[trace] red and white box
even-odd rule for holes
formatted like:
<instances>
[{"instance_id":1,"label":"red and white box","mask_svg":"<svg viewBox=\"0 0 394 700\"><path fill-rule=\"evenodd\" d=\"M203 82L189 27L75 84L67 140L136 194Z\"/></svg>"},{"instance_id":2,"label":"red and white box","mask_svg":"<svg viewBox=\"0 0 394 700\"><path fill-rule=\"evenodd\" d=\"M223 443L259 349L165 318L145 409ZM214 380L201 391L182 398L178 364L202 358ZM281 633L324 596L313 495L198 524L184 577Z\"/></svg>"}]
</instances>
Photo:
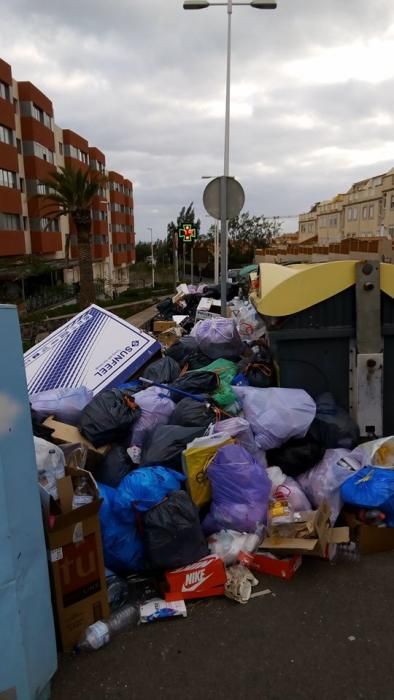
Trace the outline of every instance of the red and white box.
<instances>
[{"instance_id":1,"label":"red and white box","mask_svg":"<svg viewBox=\"0 0 394 700\"><path fill-rule=\"evenodd\" d=\"M292 579L296 572L300 567L302 563L302 556L298 554L290 557L281 558L265 553L257 552L252 554L241 552L238 557L238 561L243 564L251 570L261 573L276 576L288 580Z\"/></svg>"},{"instance_id":2,"label":"red and white box","mask_svg":"<svg viewBox=\"0 0 394 700\"><path fill-rule=\"evenodd\" d=\"M215 596L219 596L224 594L224 587L226 580L226 573L223 561L217 555L210 555L198 561L185 567L166 572L165 576L167 587L165 594L165 600L169 602L174 600L187 599Z\"/></svg>"}]
</instances>

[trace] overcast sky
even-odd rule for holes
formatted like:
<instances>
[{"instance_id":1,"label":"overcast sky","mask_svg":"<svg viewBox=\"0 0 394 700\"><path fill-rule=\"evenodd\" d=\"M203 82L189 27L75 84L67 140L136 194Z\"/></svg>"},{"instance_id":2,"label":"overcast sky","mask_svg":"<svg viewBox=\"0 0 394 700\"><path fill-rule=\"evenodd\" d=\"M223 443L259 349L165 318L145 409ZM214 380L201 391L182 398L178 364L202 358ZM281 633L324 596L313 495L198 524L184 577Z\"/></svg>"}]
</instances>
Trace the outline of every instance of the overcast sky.
<instances>
[{"instance_id":1,"label":"overcast sky","mask_svg":"<svg viewBox=\"0 0 394 700\"><path fill-rule=\"evenodd\" d=\"M135 183L135 230L140 240L149 238L147 227L152 226L155 237L164 237L168 221L175 219L181 207L193 201L206 231L210 223L202 207L203 175L220 175L223 169L224 102L226 39L226 12L223 6L185 13L179 0L14 0L1 3L0 56L13 65L14 78L32 81L54 101L56 123L79 133L106 153L109 167L120 171ZM311 204L348 189L352 182L394 167L394 0L278 0L277 11L256 10L249 7L234 7L233 28L230 172L241 180L246 193L245 208L255 215L291 215L308 210ZM298 222L286 219L284 230L296 230Z\"/></svg>"}]
</instances>

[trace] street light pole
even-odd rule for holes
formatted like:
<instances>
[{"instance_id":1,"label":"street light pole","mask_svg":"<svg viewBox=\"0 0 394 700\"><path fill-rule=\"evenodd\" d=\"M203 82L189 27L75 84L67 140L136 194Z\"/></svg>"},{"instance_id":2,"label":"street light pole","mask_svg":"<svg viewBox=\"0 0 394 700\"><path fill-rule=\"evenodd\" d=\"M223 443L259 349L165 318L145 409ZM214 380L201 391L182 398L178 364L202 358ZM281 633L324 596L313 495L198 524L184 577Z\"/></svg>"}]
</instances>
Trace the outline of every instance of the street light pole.
<instances>
[{"instance_id":1,"label":"street light pole","mask_svg":"<svg viewBox=\"0 0 394 700\"><path fill-rule=\"evenodd\" d=\"M155 285L155 262L154 258L153 239L153 230L151 227L147 227L148 230L150 230L151 236L151 255L152 275L152 289L154 289Z\"/></svg>"},{"instance_id":2,"label":"street light pole","mask_svg":"<svg viewBox=\"0 0 394 700\"><path fill-rule=\"evenodd\" d=\"M248 2L239 2L236 0L227 0L227 2L211 2L208 0L184 0L183 8L187 10L198 10L207 8L211 6L227 5L227 46L226 79L225 120L224 149L224 166L220 189L220 204L221 226L220 242L221 252L221 314L227 317L227 287L228 265L228 246L227 215L227 179L229 176L229 154L230 132L230 86L231 64L231 39L232 11L233 5L248 5L256 9L276 9L278 3L265 0L252 0Z\"/></svg>"}]
</instances>

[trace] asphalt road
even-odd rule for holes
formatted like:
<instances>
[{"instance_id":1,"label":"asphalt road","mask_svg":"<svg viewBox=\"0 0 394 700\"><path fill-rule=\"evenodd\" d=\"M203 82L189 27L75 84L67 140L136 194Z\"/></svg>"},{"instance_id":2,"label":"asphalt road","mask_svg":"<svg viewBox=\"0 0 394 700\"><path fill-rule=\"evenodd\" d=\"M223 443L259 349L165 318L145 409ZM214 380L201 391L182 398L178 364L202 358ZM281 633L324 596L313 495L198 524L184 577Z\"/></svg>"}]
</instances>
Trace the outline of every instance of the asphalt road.
<instances>
[{"instance_id":1,"label":"asphalt road","mask_svg":"<svg viewBox=\"0 0 394 700\"><path fill-rule=\"evenodd\" d=\"M291 582L261 575L259 588L270 588L273 594L252 600L244 606L225 599L207 599L188 604L188 617L157 622L132 628L116 638L105 648L84 656L62 656L59 660L59 670L54 680L52 700L126 700L159 698L163 700L325 700L394 700L394 678L392 674L394 566L394 553L365 556L360 562L344 562L333 564L307 558Z\"/></svg>"}]
</instances>

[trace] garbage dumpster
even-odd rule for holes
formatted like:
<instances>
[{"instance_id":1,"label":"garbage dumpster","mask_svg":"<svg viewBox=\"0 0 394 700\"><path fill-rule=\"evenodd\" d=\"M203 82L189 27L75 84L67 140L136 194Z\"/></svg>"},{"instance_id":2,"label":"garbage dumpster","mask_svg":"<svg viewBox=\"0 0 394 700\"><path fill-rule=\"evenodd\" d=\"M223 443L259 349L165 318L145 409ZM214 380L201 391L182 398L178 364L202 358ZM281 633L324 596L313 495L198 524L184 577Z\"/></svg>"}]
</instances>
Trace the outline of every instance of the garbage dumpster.
<instances>
[{"instance_id":1,"label":"garbage dumpster","mask_svg":"<svg viewBox=\"0 0 394 700\"><path fill-rule=\"evenodd\" d=\"M259 289L251 296L255 307L265 318L272 346L280 368L280 384L284 387L301 387L315 397L326 391L331 391L339 405L351 413L358 423L363 437L394 433L393 397L394 393L394 266L386 263L347 260L323 263L286 266L261 263L259 271Z\"/></svg>"}]
</instances>

